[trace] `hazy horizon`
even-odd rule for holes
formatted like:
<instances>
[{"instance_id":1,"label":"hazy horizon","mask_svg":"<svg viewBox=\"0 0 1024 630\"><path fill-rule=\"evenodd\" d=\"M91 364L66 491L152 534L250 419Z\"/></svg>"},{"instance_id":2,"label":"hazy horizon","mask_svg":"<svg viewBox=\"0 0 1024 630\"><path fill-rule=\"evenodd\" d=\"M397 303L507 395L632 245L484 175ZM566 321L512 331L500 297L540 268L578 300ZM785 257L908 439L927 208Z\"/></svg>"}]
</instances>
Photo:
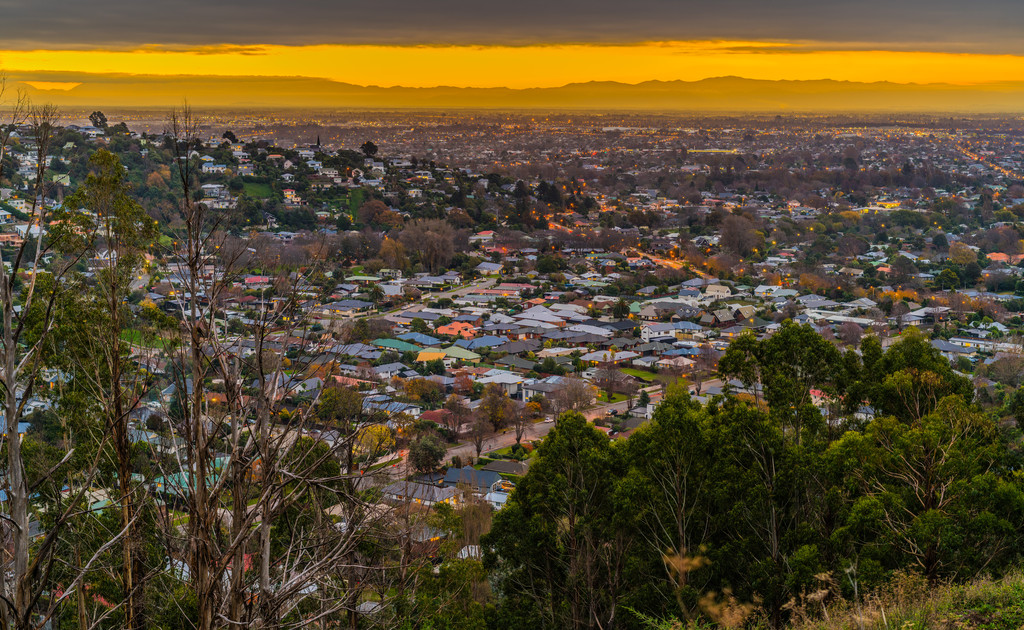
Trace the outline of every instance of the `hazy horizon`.
<instances>
[{"instance_id":1,"label":"hazy horizon","mask_svg":"<svg viewBox=\"0 0 1024 630\"><path fill-rule=\"evenodd\" d=\"M1024 94L1024 82L1005 82L966 86L947 83L854 82L830 79L810 80L768 80L726 76L695 80L651 80L634 83L611 81L574 82L551 88L409 87L365 86L315 77L293 76L216 76L188 75L168 76L61 72L57 73L7 73L13 86L24 89L33 99L68 107L174 107L186 99L195 106L223 108L436 109L603 110L817 112L902 112L1015 113Z\"/></svg>"}]
</instances>

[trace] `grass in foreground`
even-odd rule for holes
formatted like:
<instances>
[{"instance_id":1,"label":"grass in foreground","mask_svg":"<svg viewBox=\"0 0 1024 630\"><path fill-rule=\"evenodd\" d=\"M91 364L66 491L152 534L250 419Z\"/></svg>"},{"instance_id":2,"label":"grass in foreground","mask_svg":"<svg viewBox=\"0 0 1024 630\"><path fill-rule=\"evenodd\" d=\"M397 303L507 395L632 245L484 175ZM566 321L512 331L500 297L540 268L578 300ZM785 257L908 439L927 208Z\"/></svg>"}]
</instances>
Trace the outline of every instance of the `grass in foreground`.
<instances>
[{"instance_id":1,"label":"grass in foreground","mask_svg":"<svg viewBox=\"0 0 1024 630\"><path fill-rule=\"evenodd\" d=\"M819 576L821 589L794 600L787 606L792 616L786 630L1019 630L1024 627L1024 573L1016 572L999 579L979 578L964 584L946 584L930 585L924 577L910 573L897 573L885 587L852 601L836 597L837 585L830 576ZM656 619L630 611L650 630L716 630L722 628L748 628L752 630L767 630L770 626L767 619L760 617L754 607L734 602L723 605L711 598L712 605L703 608L704 617L689 622Z\"/></svg>"},{"instance_id":2,"label":"grass in foreground","mask_svg":"<svg viewBox=\"0 0 1024 630\"><path fill-rule=\"evenodd\" d=\"M897 573L887 586L857 602L839 601L824 605L818 604L819 612L805 603L794 608L797 617L791 627L795 630L833 630L851 628L870 630L1017 630L1024 625L1024 574L1017 572L1000 579L980 578L964 584L947 584L931 585L919 574Z\"/></svg>"}]
</instances>

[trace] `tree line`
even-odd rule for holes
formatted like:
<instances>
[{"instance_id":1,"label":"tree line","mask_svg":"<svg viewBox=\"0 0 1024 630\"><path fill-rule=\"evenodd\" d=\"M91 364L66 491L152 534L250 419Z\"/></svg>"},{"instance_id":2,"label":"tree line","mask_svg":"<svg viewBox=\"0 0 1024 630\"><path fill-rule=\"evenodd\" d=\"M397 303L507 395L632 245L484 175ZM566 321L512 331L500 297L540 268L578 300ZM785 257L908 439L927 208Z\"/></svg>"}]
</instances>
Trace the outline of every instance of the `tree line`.
<instances>
[{"instance_id":1,"label":"tree line","mask_svg":"<svg viewBox=\"0 0 1024 630\"><path fill-rule=\"evenodd\" d=\"M767 341L748 338L734 344L720 362L724 376L735 375L748 386L700 405L683 390L672 390L649 421L626 440L610 440L575 413L564 414L539 449L539 455L484 539L485 561L495 588L496 615L509 627L582 628L645 628L651 619L702 620L727 624L723 610L776 628L785 625L793 608L821 590L823 579L839 585L841 596L851 599L880 588L897 572L917 572L931 583L1006 572L1019 565L1024 509L1024 487L1018 473L1020 436L1015 426L1002 426L971 404L971 386L921 337L910 333L883 352L873 336L843 356L807 326L787 325ZM821 395L831 399L823 411L811 401Z\"/></svg>"}]
</instances>

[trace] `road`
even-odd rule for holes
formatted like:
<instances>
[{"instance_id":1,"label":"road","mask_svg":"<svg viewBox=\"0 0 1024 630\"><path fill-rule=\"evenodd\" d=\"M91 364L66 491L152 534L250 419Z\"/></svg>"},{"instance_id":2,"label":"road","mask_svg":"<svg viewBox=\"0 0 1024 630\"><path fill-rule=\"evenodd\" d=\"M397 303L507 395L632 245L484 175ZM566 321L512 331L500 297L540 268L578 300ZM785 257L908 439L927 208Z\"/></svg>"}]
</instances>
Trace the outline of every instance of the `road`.
<instances>
[{"instance_id":1,"label":"road","mask_svg":"<svg viewBox=\"0 0 1024 630\"><path fill-rule=\"evenodd\" d=\"M954 143L954 145L962 154L999 172L1008 177L1017 178L1019 179L1022 175L1003 167L963 146L958 143Z\"/></svg>"},{"instance_id":2,"label":"road","mask_svg":"<svg viewBox=\"0 0 1024 630\"><path fill-rule=\"evenodd\" d=\"M508 428L505 432L490 436L483 441L482 453L511 446L516 443L515 431ZM531 424L526 430L522 439L525 442L540 439L546 436L554 426L554 421L545 421ZM476 457L475 444L471 441L448 449L445 456L447 462L454 456L458 456L465 462L469 462Z\"/></svg>"},{"instance_id":3,"label":"road","mask_svg":"<svg viewBox=\"0 0 1024 630\"><path fill-rule=\"evenodd\" d=\"M464 296L483 289L487 289L491 287L497 282L497 278L489 277L481 278L469 284L459 288L445 292L429 295L434 300L438 300L444 298L453 298L457 296Z\"/></svg>"},{"instance_id":4,"label":"road","mask_svg":"<svg viewBox=\"0 0 1024 630\"><path fill-rule=\"evenodd\" d=\"M492 287L497 282L497 278L481 278L467 285L458 288L443 292L426 294L416 303L403 306L385 313L379 313L367 314L362 317L375 317L384 316L385 318L389 315L401 312L417 312L421 310L425 307L425 303L435 301L446 298L453 299L459 296L464 296L485 289Z\"/></svg>"},{"instance_id":5,"label":"road","mask_svg":"<svg viewBox=\"0 0 1024 630\"><path fill-rule=\"evenodd\" d=\"M642 258L646 258L661 266L677 270L684 269L696 274L701 278L707 279L710 276L696 267L688 261L684 259L673 259L657 257L652 254L638 250L632 250L632 254Z\"/></svg>"},{"instance_id":6,"label":"road","mask_svg":"<svg viewBox=\"0 0 1024 630\"><path fill-rule=\"evenodd\" d=\"M396 308L384 312L375 311L367 312L357 315L351 319L377 318L382 317L386 319L392 315L404 312L417 312L425 308L425 302L439 300L443 298L452 298L469 294L479 290L489 288L494 285L497 280L493 278L481 278L469 284L446 292L425 294L422 298L413 304L404 304ZM337 322L346 320L333 320Z\"/></svg>"}]
</instances>

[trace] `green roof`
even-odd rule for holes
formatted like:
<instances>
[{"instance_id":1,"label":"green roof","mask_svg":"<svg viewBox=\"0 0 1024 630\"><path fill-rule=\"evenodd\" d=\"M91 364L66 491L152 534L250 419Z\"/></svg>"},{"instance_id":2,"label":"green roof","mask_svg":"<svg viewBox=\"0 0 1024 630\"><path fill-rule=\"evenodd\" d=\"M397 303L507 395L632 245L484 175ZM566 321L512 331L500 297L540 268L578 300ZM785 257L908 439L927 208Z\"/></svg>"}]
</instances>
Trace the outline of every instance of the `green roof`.
<instances>
[{"instance_id":1,"label":"green roof","mask_svg":"<svg viewBox=\"0 0 1024 630\"><path fill-rule=\"evenodd\" d=\"M454 345L443 349L447 356L461 360L471 361L475 361L481 358L481 355L462 347Z\"/></svg>"},{"instance_id":2,"label":"green roof","mask_svg":"<svg viewBox=\"0 0 1024 630\"><path fill-rule=\"evenodd\" d=\"M376 347L393 349L402 352L410 351L413 352L419 352L422 348L413 344L403 341L395 339L388 339L380 338L375 340L371 343Z\"/></svg>"}]
</instances>

